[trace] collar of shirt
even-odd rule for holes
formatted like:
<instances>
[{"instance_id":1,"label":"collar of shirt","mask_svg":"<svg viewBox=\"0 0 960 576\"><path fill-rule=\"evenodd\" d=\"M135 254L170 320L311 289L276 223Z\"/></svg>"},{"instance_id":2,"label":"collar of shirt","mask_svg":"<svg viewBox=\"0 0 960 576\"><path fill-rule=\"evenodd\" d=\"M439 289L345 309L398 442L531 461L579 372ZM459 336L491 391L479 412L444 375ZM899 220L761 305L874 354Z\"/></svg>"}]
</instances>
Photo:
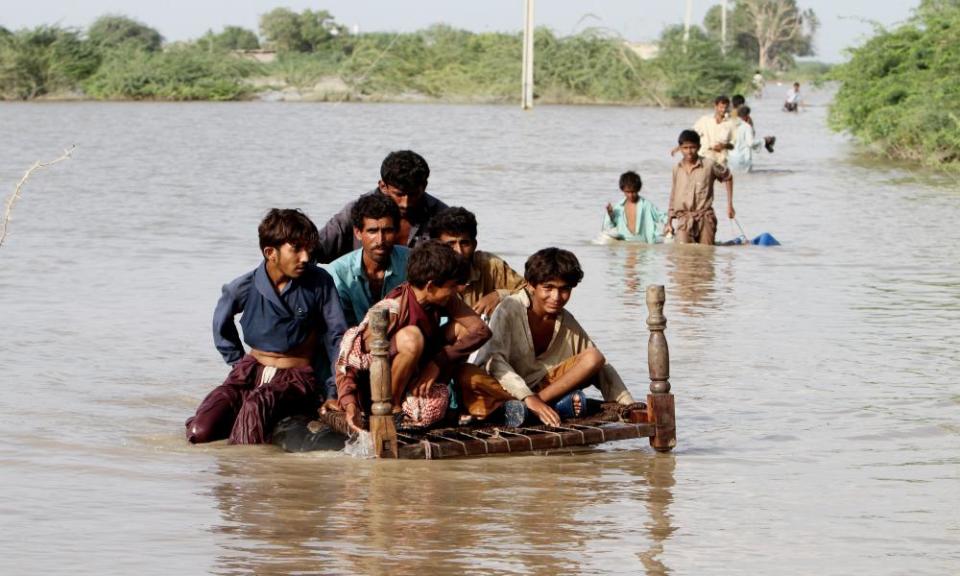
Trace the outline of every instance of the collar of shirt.
<instances>
[{"instance_id":1,"label":"collar of shirt","mask_svg":"<svg viewBox=\"0 0 960 576\"><path fill-rule=\"evenodd\" d=\"M258 292L274 304L281 307L285 307L285 303L282 301L281 296L287 294L294 286L296 279L290 278L280 295L278 294L266 270L266 261L263 261L254 273L254 285Z\"/></svg>"},{"instance_id":2,"label":"collar of shirt","mask_svg":"<svg viewBox=\"0 0 960 576\"><path fill-rule=\"evenodd\" d=\"M358 280L367 288L369 282L363 266L362 253L362 248L352 252L350 255L349 268L351 275ZM389 265L384 272L384 284L386 284L386 280L395 273L394 269L397 263L401 258L397 256L401 247L396 245L392 248Z\"/></svg>"}]
</instances>

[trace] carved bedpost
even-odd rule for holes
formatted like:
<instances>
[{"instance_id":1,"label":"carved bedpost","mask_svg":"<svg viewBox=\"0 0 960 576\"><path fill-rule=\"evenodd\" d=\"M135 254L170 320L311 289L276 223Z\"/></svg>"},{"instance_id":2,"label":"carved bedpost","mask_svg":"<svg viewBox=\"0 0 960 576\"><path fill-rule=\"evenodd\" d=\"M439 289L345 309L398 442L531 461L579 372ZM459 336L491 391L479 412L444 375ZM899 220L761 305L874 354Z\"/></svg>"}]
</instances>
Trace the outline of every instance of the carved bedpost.
<instances>
[{"instance_id":1,"label":"carved bedpost","mask_svg":"<svg viewBox=\"0 0 960 576\"><path fill-rule=\"evenodd\" d=\"M664 333L667 321L663 313L665 298L665 291L663 285L649 285L646 290L646 301L649 312L647 323L650 334L648 344L648 361L650 382L650 393L647 397L648 421L654 424L656 433L650 440L651 445L655 450L663 452L670 451L676 444L675 414L674 401L669 380L669 355L667 343Z\"/></svg>"},{"instance_id":2,"label":"carved bedpost","mask_svg":"<svg viewBox=\"0 0 960 576\"><path fill-rule=\"evenodd\" d=\"M379 458L387 456L398 457L397 436L392 413L391 370L389 356L389 342L387 338L388 312L385 308L375 308L371 310L369 328L372 332L370 378L372 406L369 427L375 455Z\"/></svg>"}]
</instances>

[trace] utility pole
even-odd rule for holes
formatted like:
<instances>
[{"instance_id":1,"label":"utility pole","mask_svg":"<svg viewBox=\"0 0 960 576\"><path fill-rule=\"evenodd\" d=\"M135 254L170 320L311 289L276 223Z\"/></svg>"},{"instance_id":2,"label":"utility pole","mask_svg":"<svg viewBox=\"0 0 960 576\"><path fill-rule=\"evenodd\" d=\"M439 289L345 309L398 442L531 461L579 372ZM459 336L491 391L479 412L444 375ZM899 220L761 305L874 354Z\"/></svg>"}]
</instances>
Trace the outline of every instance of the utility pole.
<instances>
[{"instance_id":1,"label":"utility pole","mask_svg":"<svg viewBox=\"0 0 960 576\"><path fill-rule=\"evenodd\" d=\"M524 110L532 109L533 105L534 83L534 0L524 0L525 4L525 12L523 42L522 71L522 97L521 108Z\"/></svg>"},{"instance_id":2,"label":"utility pole","mask_svg":"<svg viewBox=\"0 0 960 576\"><path fill-rule=\"evenodd\" d=\"M685 53L687 49L687 45L689 38L690 29L692 17L692 0L686 0L685 22L684 26L683 47Z\"/></svg>"},{"instance_id":3,"label":"utility pole","mask_svg":"<svg viewBox=\"0 0 960 576\"><path fill-rule=\"evenodd\" d=\"M727 40L727 0L721 0L721 49L723 54L726 54Z\"/></svg>"}]
</instances>

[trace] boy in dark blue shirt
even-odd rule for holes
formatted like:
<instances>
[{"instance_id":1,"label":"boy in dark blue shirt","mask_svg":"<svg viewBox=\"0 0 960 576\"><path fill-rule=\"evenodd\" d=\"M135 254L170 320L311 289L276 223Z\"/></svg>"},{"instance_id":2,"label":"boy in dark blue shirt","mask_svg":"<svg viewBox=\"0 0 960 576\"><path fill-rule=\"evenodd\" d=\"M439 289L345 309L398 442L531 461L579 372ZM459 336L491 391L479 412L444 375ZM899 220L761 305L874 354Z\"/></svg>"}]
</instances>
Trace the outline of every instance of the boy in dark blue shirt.
<instances>
[{"instance_id":1,"label":"boy in dark blue shirt","mask_svg":"<svg viewBox=\"0 0 960 576\"><path fill-rule=\"evenodd\" d=\"M216 347L232 369L226 380L206 397L186 424L187 439L194 444L227 438L233 444L252 444L269 442L274 425L285 416L313 412L324 392L318 389L318 374L327 375L326 398L335 404L336 388L330 373L331 363L337 358L341 339L346 327L337 292L330 274L312 264L310 255L318 244L318 230L300 210L272 209L260 223L259 238L264 260L257 268L225 285L214 314L213 329ZM237 313L242 314L243 339L251 349L246 355L234 321Z\"/></svg>"}]
</instances>

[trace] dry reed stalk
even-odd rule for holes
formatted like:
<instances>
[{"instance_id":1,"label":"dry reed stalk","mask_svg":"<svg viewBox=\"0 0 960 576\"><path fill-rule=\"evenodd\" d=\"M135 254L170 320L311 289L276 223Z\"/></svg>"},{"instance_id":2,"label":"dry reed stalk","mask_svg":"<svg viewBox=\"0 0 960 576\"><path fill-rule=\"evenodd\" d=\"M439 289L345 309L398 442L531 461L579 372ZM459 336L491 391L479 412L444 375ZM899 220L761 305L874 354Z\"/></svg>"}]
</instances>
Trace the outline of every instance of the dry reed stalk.
<instances>
[{"instance_id":1,"label":"dry reed stalk","mask_svg":"<svg viewBox=\"0 0 960 576\"><path fill-rule=\"evenodd\" d=\"M6 204L3 217L0 221L0 246L1 248L7 235L9 223L11 219L12 210L17 200L21 199L21 191L23 186L33 172L38 169L48 167L70 158L72 152L78 147L74 145L65 150L61 156L51 161L45 162L37 161L27 170L17 185L13 193L7 201Z\"/></svg>"}]
</instances>

